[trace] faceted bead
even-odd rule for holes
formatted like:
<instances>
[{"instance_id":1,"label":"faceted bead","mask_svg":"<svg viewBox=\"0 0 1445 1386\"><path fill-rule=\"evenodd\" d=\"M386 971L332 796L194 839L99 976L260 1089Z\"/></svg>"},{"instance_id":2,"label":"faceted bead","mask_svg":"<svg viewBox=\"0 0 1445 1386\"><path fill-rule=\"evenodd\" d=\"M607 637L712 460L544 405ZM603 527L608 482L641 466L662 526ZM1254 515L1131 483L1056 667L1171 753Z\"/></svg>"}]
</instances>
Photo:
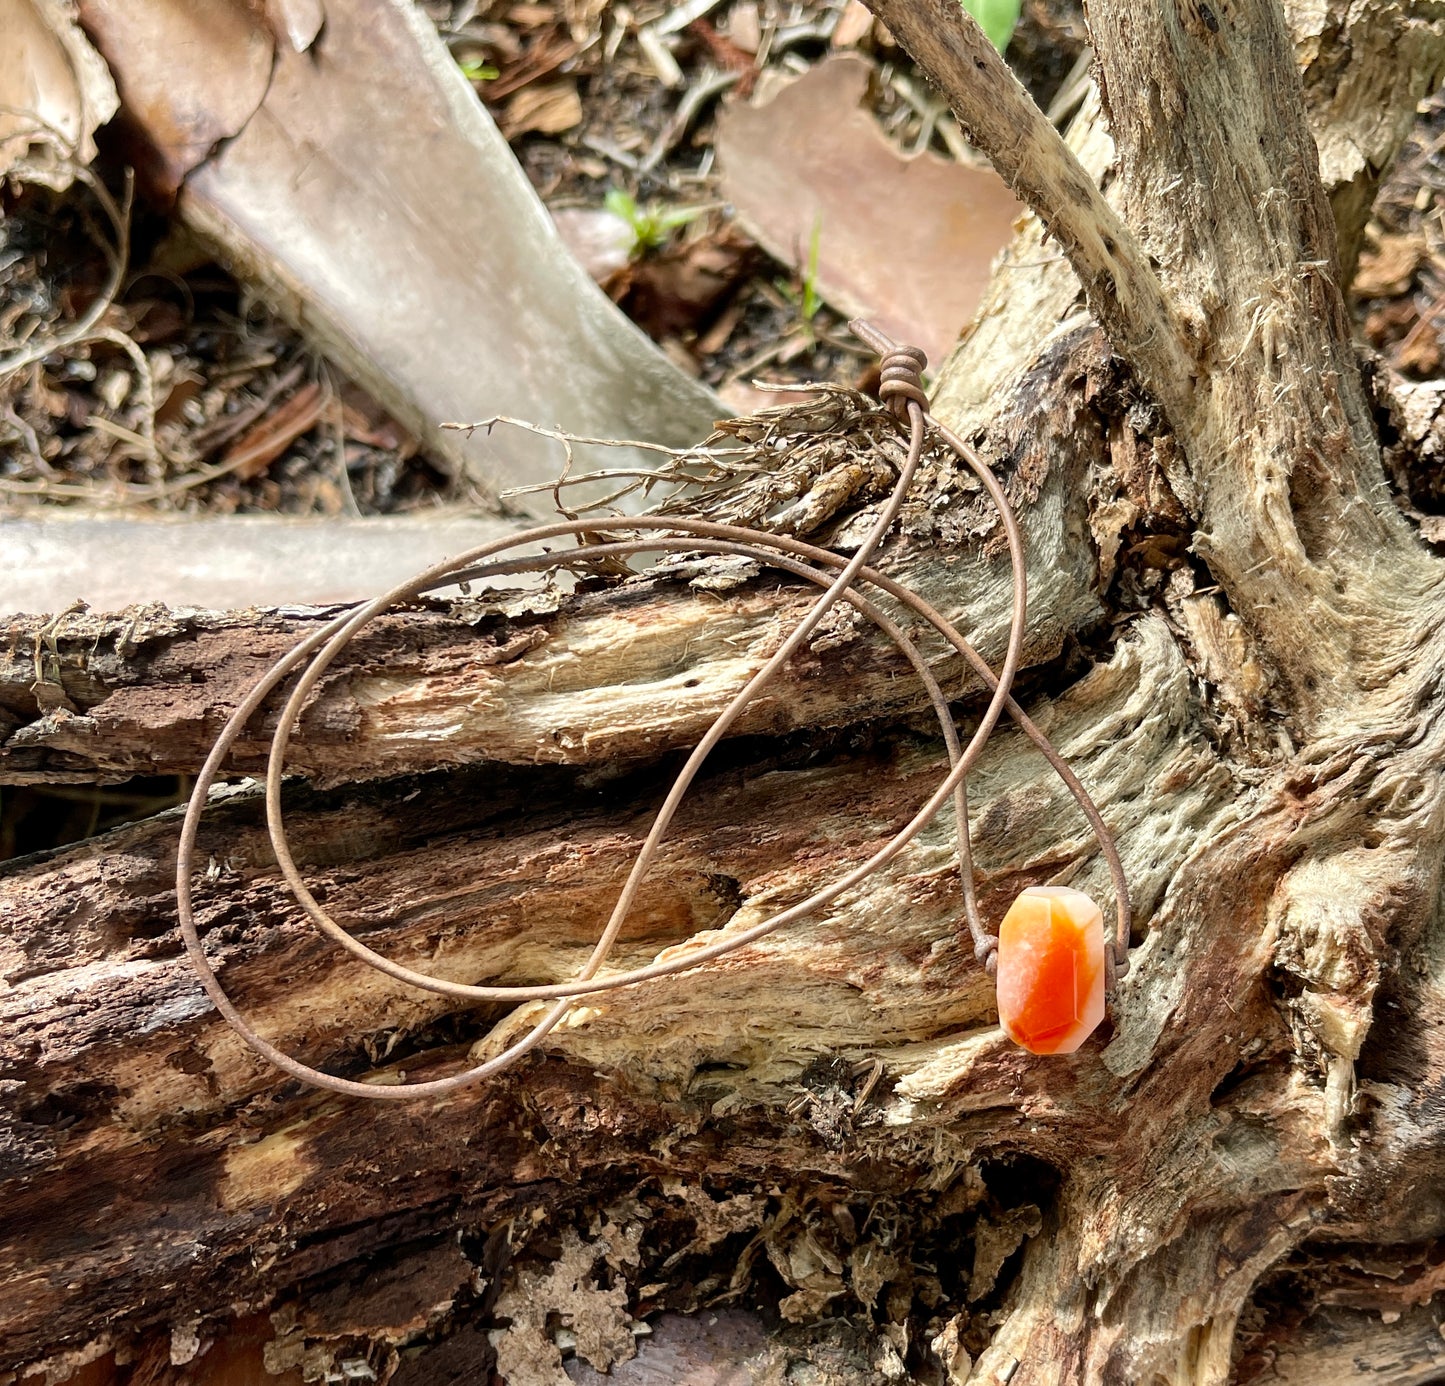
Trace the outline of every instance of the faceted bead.
<instances>
[{"instance_id":1,"label":"faceted bead","mask_svg":"<svg viewBox=\"0 0 1445 1386\"><path fill-rule=\"evenodd\" d=\"M997 1002L1001 1026L1013 1041L1035 1054L1074 1053L1103 1018L1105 1011L1105 972L1103 919L1099 907L1084 893L1067 887L1029 887L1014 901L1000 925L996 977Z\"/></svg>"}]
</instances>

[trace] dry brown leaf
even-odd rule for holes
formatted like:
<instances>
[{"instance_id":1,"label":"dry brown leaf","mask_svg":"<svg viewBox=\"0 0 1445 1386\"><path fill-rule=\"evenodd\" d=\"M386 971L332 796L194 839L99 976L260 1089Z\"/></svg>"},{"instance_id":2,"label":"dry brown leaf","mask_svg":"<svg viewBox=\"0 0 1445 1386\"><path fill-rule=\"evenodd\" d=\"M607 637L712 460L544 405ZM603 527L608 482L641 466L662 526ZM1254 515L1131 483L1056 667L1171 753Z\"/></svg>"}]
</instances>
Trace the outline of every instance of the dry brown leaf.
<instances>
[{"instance_id":1,"label":"dry brown leaf","mask_svg":"<svg viewBox=\"0 0 1445 1386\"><path fill-rule=\"evenodd\" d=\"M762 106L732 106L719 117L716 143L724 198L735 206L739 221L775 258L803 272L816 225L818 238L817 291L847 316L865 315L901 340L921 346L937 366L977 309L995 255L1007 242L1022 208L994 172L956 165L928 152L908 160L892 147L861 104L872 67L864 58L846 53L827 58Z\"/></svg>"},{"instance_id":2,"label":"dry brown leaf","mask_svg":"<svg viewBox=\"0 0 1445 1386\"><path fill-rule=\"evenodd\" d=\"M72 8L57 0L0 0L0 175L16 170L29 179L61 190L72 182L67 157L84 166L95 156L94 131L114 115L120 100L105 64L74 22Z\"/></svg>"},{"instance_id":3,"label":"dry brown leaf","mask_svg":"<svg viewBox=\"0 0 1445 1386\"><path fill-rule=\"evenodd\" d=\"M575 127L582 120L582 105L575 83L569 79L561 82L526 87L516 93L507 104L501 123L504 134L510 139L525 133L559 134Z\"/></svg>"},{"instance_id":4,"label":"dry brown leaf","mask_svg":"<svg viewBox=\"0 0 1445 1386\"><path fill-rule=\"evenodd\" d=\"M668 246L632 265L626 276L608 287L630 318L656 340L694 331L735 287L749 276L758 256L754 248L741 236L724 232L717 236Z\"/></svg>"},{"instance_id":5,"label":"dry brown leaf","mask_svg":"<svg viewBox=\"0 0 1445 1386\"><path fill-rule=\"evenodd\" d=\"M1362 251L1352 286L1353 292L1360 298L1395 297L1408 291L1426 250L1423 234L1415 233L1382 235L1377 245Z\"/></svg>"},{"instance_id":6,"label":"dry brown leaf","mask_svg":"<svg viewBox=\"0 0 1445 1386\"><path fill-rule=\"evenodd\" d=\"M218 143L242 131L264 98L271 79L275 43L270 29L246 7L229 0L152 0L138 5L132 0L80 0L80 17L112 70L120 75L127 114L144 133L155 164L150 171L161 185L173 192Z\"/></svg>"}]
</instances>

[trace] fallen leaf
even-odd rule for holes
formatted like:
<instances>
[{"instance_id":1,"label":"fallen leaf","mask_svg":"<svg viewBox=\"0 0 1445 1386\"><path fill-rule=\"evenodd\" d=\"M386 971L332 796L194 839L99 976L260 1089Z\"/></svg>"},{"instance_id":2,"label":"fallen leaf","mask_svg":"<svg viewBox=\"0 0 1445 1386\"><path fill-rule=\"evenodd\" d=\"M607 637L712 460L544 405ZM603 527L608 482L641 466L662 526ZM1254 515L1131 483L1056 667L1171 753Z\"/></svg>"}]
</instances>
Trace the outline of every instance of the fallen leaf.
<instances>
[{"instance_id":1,"label":"fallen leaf","mask_svg":"<svg viewBox=\"0 0 1445 1386\"><path fill-rule=\"evenodd\" d=\"M127 115L144 132L149 159L146 170L161 188L172 193L220 142L240 133L260 105L271 82L275 43L271 30L246 7L229 0L150 0L137 6L133 0L80 0L80 18L119 82Z\"/></svg>"},{"instance_id":2,"label":"fallen leaf","mask_svg":"<svg viewBox=\"0 0 1445 1386\"><path fill-rule=\"evenodd\" d=\"M517 92L507 104L500 124L507 139L513 139L525 133L559 134L575 127L582 120L582 105L575 83L569 80L562 82L529 86Z\"/></svg>"},{"instance_id":3,"label":"fallen leaf","mask_svg":"<svg viewBox=\"0 0 1445 1386\"><path fill-rule=\"evenodd\" d=\"M116 89L104 62L75 23L69 8L56 0L0 0L0 129L0 178L13 171L60 191L72 182L71 164L87 165L95 156L94 131L112 117L120 105Z\"/></svg>"},{"instance_id":4,"label":"fallen leaf","mask_svg":"<svg viewBox=\"0 0 1445 1386\"><path fill-rule=\"evenodd\" d=\"M897 152L861 105L872 67L859 55L829 56L761 106L732 105L719 116L716 142L723 197L735 207L739 222L780 262L800 268L807 263L815 225L817 230L816 292L847 316L867 316L898 339L921 346L937 366L979 305L994 256L1007 242L1022 208L993 171L953 164L930 152L908 159Z\"/></svg>"},{"instance_id":5,"label":"fallen leaf","mask_svg":"<svg viewBox=\"0 0 1445 1386\"><path fill-rule=\"evenodd\" d=\"M656 340L700 329L725 296L752 271L757 257L755 249L740 236L728 234L670 246L632 265L625 281L612 291L631 319Z\"/></svg>"},{"instance_id":6,"label":"fallen leaf","mask_svg":"<svg viewBox=\"0 0 1445 1386\"><path fill-rule=\"evenodd\" d=\"M1426 250L1423 234L1417 233L1381 235L1377 246L1367 248L1361 253L1357 270L1351 287L1356 296L1362 298L1376 298L1395 297L1408 291Z\"/></svg>"}]
</instances>

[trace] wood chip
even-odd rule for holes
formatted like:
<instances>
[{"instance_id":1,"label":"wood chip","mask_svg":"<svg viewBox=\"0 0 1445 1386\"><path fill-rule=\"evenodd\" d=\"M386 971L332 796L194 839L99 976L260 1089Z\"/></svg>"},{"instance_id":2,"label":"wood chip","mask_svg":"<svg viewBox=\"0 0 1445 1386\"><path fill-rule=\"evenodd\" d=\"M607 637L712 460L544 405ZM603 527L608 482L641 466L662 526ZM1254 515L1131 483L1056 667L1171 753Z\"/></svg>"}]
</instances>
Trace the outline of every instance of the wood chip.
<instances>
[{"instance_id":1,"label":"wood chip","mask_svg":"<svg viewBox=\"0 0 1445 1386\"><path fill-rule=\"evenodd\" d=\"M1353 294L1362 298L1396 297L1408 291L1426 251L1424 237L1419 233L1381 235L1377 245L1363 250L1352 285Z\"/></svg>"},{"instance_id":2,"label":"wood chip","mask_svg":"<svg viewBox=\"0 0 1445 1386\"><path fill-rule=\"evenodd\" d=\"M760 47L762 31L759 8L755 0L741 0L729 11L727 36L736 47L746 53L756 55Z\"/></svg>"},{"instance_id":3,"label":"wood chip","mask_svg":"<svg viewBox=\"0 0 1445 1386\"><path fill-rule=\"evenodd\" d=\"M638 45L662 84L670 89L680 89L686 82L679 64L657 32L650 27L641 29L638 33Z\"/></svg>"},{"instance_id":4,"label":"wood chip","mask_svg":"<svg viewBox=\"0 0 1445 1386\"><path fill-rule=\"evenodd\" d=\"M582 120L582 104L574 81L567 81L527 87L516 93L508 103L500 123L504 134L509 140L528 132L559 134L576 127Z\"/></svg>"},{"instance_id":5,"label":"wood chip","mask_svg":"<svg viewBox=\"0 0 1445 1386\"><path fill-rule=\"evenodd\" d=\"M867 36L873 27L874 17L862 0L849 0L831 36L830 45L835 50L855 47Z\"/></svg>"},{"instance_id":6,"label":"wood chip","mask_svg":"<svg viewBox=\"0 0 1445 1386\"><path fill-rule=\"evenodd\" d=\"M512 6L508 12L508 18L513 24L528 28L543 27L556 22L556 11L553 6L527 3Z\"/></svg>"},{"instance_id":7,"label":"wood chip","mask_svg":"<svg viewBox=\"0 0 1445 1386\"><path fill-rule=\"evenodd\" d=\"M320 386L315 382L307 382L287 400L247 431L225 455L221 464L243 480L255 479L289 448L294 441L315 426L321 416L324 403Z\"/></svg>"}]
</instances>

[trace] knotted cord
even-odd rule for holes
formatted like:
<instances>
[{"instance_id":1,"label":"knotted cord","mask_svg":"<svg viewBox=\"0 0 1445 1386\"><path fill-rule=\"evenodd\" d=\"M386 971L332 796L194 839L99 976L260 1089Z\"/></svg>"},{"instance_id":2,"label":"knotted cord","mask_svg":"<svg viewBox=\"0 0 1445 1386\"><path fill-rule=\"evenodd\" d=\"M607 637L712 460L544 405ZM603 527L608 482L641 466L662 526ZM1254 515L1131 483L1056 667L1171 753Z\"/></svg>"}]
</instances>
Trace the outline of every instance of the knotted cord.
<instances>
[{"instance_id":1,"label":"knotted cord","mask_svg":"<svg viewBox=\"0 0 1445 1386\"><path fill-rule=\"evenodd\" d=\"M216 1008L252 1049L295 1078L341 1094L383 1100L404 1100L452 1093L498 1073L538 1045L581 998L689 971L824 907L901 853L951 799L953 805L964 914L978 960L993 974L999 940L983 926L975 896L965 780L1005 711L1046 758L1085 814L1107 863L1116 900L1116 935L1105 951L1108 992L1126 970L1131 924L1127 883L1113 838L1085 789L1050 742L1010 696L1025 632L1027 580L1022 537L999 480L968 444L930 415L920 376L927 360L917 348L897 345L864 322L849 326L882 358L880 396L908 437L908 450L890 495L851 559L788 536L679 515L644 515L606 523L609 532L630 531L637 537L598 539L598 520L572 519L534 527L443 561L319 629L274 663L232 713L197 777L182 824L177 863L177 908L187 954ZM394 606L461 582L627 558L646 552L726 555L747 558L813 583L824 590L774 653L720 712L678 773L648 832L606 924L586 963L571 981L530 986L472 985L429 976L382 956L353 937L322 908L299 874L286 834L281 801L286 751L303 709L326 670L366 625ZM708 755L840 600L847 603L891 640L921 681L937 718L950 770L915 816L873 856L805 899L745 929L671 959L622 972L600 974L678 808ZM267 759L265 801L268 830L282 875L298 903L326 937L373 968L400 982L460 1001L554 1002L524 1036L481 1064L439 1079L383 1085L335 1077L287 1055L257 1032L230 1001L205 953L196 924L191 887L199 828L211 786L245 727L275 689L300 668L301 673L279 714ZM1000 515L1014 577L1011 617L1003 665L997 675L948 620L916 593L870 566L870 560L897 518L920 463L930 430L972 470ZM946 696L913 640L855 586L860 582L883 593L929 625L966 661L990 691L990 700L966 746L961 743ZM578 544L566 552L501 558L510 549L570 535Z\"/></svg>"}]
</instances>

